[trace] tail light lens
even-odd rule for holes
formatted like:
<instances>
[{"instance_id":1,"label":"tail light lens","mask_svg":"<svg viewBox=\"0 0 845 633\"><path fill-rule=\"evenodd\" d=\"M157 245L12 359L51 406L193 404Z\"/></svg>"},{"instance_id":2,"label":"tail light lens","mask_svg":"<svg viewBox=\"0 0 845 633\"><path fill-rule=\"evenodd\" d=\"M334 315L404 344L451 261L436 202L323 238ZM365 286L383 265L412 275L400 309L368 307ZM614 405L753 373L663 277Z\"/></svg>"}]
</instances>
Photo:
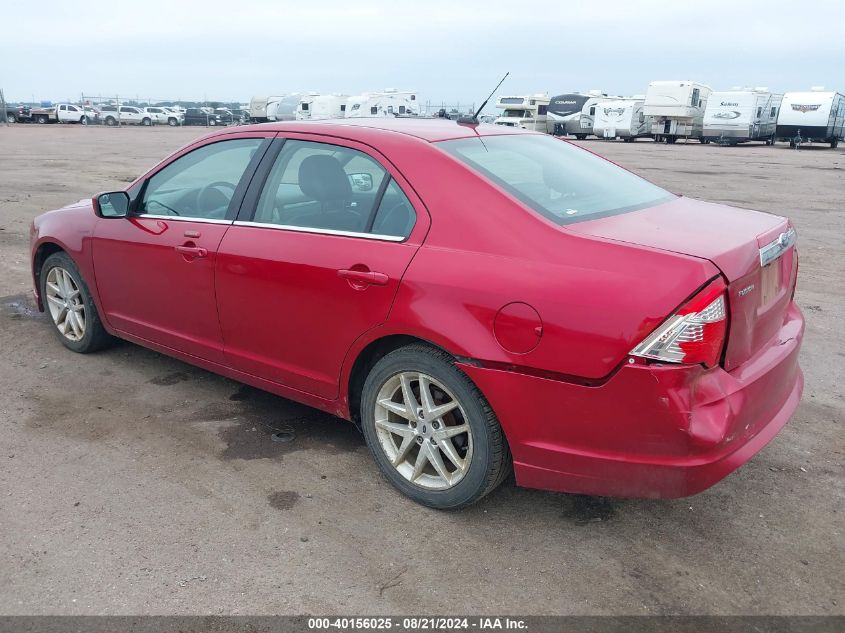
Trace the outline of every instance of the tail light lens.
<instances>
[{"instance_id":1,"label":"tail light lens","mask_svg":"<svg viewBox=\"0 0 845 633\"><path fill-rule=\"evenodd\" d=\"M630 355L667 362L689 364L703 364L708 367L718 365L727 335L727 309L724 284L718 280L705 288L677 311L641 343L630 352Z\"/></svg>"}]
</instances>

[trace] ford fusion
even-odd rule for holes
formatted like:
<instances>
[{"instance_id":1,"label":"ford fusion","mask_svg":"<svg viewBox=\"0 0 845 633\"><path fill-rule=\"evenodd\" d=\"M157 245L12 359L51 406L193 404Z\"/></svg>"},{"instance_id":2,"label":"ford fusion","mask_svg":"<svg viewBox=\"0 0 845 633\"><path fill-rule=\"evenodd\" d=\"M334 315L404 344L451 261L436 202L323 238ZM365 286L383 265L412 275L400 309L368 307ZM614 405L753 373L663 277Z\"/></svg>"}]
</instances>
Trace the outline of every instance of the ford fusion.
<instances>
[{"instance_id":1,"label":"ford fusion","mask_svg":"<svg viewBox=\"0 0 845 633\"><path fill-rule=\"evenodd\" d=\"M48 312L59 341L77 353L94 352L118 337L354 422L360 427L378 468L397 489L421 504L444 509L465 507L492 491L512 471L521 486L598 495L672 497L696 494L740 467L777 434L797 407L804 383L797 357L805 324L793 299L798 265L794 227L783 217L678 197L566 141L522 130L437 120L358 120L243 126L211 134L174 153L123 191L108 192L35 218L31 230L33 280L39 308Z\"/></svg>"}]
</instances>

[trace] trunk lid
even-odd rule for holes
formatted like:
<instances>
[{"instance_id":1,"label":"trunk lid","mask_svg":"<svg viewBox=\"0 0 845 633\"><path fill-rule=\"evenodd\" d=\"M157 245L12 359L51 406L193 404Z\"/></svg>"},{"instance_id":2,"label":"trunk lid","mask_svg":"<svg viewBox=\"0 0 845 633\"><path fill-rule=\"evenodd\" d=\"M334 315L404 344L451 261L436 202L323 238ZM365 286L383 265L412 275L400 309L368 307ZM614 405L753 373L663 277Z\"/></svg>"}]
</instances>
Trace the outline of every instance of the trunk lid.
<instances>
[{"instance_id":1,"label":"trunk lid","mask_svg":"<svg viewBox=\"0 0 845 633\"><path fill-rule=\"evenodd\" d=\"M709 260L721 270L728 282L729 331L723 366L729 371L735 368L772 342L783 323L793 292L797 267L797 257L794 247L794 232L785 218L764 213L684 198L677 198L669 202L637 211L567 225L565 230L577 233L674 252Z\"/></svg>"}]
</instances>

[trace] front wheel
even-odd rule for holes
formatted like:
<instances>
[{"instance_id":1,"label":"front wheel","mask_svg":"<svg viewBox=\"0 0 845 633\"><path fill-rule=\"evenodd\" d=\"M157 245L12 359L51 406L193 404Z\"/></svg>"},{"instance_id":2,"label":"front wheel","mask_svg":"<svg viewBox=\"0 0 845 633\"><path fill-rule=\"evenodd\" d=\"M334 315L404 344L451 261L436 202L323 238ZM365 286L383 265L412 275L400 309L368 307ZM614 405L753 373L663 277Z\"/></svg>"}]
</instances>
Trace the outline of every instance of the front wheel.
<instances>
[{"instance_id":1,"label":"front wheel","mask_svg":"<svg viewBox=\"0 0 845 633\"><path fill-rule=\"evenodd\" d=\"M178 121L176 118L172 117L171 116L168 120L168 125L172 127L174 127L178 125Z\"/></svg>"},{"instance_id":2,"label":"front wheel","mask_svg":"<svg viewBox=\"0 0 845 633\"><path fill-rule=\"evenodd\" d=\"M143 118L141 122L141 125L144 126L151 126L152 124L152 122L150 118Z\"/></svg>"},{"instance_id":3,"label":"front wheel","mask_svg":"<svg viewBox=\"0 0 845 633\"><path fill-rule=\"evenodd\" d=\"M6 122L10 124L14 124L17 120L15 115L11 113L7 113L6 116Z\"/></svg>"},{"instance_id":4,"label":"front wheel","mask_svg":"<svg viewBox=\"0 0 845 633\"><path fill-rule=\"evenodd\" d=\"M93 352L110 344L111 338L103 327L87 286L72 259L65 252L57 252L48 257L41 268L40 281L42 302L54 325L53 329L62 344L73 351L81 353Z\"/></svg>"},{"instance_id":5,"label":"front wheel","mask_svg":"<svg viewBox=\"0 0 845 633\"><path fill-rule=\"evenodd\" d=\"M497 487L510 472L511 464L509 448L496 416L480 391L454 364L454 360L444 352L424 345L411 345L387 354L373 367L364 384L361 408L362 427L369 448L380 470L398 490L420 504L439 509L459 509L474 503Z\"/></svg>"},{"instance_id":6,"label":"front wheel","mask_svg":"<svg viewBox=\"0 0 845 633\"><path fill-rule=\"evenodd\" d=\"M830 146L832 149L836 149L838 146L839 139L834 139L830 142Z\"/></svg>"}]
</instances>

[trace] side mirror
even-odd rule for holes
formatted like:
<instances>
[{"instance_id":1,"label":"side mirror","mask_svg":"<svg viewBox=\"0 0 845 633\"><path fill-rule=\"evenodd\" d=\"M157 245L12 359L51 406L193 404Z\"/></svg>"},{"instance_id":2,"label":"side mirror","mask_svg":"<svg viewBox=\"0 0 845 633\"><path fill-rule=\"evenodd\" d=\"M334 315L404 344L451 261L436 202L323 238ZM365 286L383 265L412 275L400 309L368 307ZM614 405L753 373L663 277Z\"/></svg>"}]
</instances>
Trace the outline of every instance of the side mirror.
<instances>
[{"instance_id":1,"label":"side mirror","mask_svg":"<svg viewBox=\"0 0 845 633\"><path fill-rule=\"evenodd\" d=\"M351 187L356 192L370 192L373 188L373 179L371 174L367 173L353 173L348 176Z\"/></svg>"},{"instance_id":2,"label":"side mirror","mask_svg":"<svg viewBox=\"0 0 845 633\"><path fill-rule=\"evenodd\" d=\"M124 191L119 191L115 192L103 193L96 195L93 199L93 203L94 209L97 215L103 218L122 218L127 217L129 213L130 201L129 195Z\"/></svg>"}]
</instances>

